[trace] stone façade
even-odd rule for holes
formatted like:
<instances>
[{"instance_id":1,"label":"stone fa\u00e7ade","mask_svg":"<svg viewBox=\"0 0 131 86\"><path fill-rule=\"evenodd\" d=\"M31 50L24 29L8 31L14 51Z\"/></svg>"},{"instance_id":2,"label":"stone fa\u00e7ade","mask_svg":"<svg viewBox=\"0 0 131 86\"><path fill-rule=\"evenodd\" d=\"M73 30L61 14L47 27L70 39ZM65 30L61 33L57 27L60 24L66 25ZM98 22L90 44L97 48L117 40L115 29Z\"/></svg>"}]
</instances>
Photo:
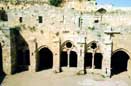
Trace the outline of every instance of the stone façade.
<instances>
[{"instance_id":1,"label":"stone fa\u00e7ade","mask_svg":"<svg viewBox=\"0 0 131 86\"><path fill-rule=\"evenodd\" d=\"M65 68L74 68L78 70L78 74L83 74L87 71L99 72L101 74L107 76L111 76L113 70L120 70L119 64L122 69L117 72L127 71L128 74L131 75L131 61L130 59L131 53L131 49L130 45L131 41L131 28L130 30L131 24L130 20L131 18L131 8L118 8L107 5L100 6L95 4L97 3L93 0L89 1L84 0L82 1L67 1L59 7L52 6L47 3L40 3L34 2L33 4L29 2L27 4L23 3L16 5L9 3L0 3L1 10L5 10L7 19L6 21L0 21L0 34L1 52L2 57L1 65L2 63L1 69L4 73L8 74L12 74L21 71L26 70L30 70L31 72L35 72L42 69L47 69L40 66L45 64L41 63L40 57L49 56L47 55L41 55L42 52L46 51L50 51L52 54L48 55L53 59L45 65L50 64L51 64L50 68L56 72L61 72L65 70ZM125 58L118 55L115 57L119 60L112 61L114 53L121 52L128 55L126 56L130 58L126 59L125 63L118 59ZM75 52L76 55L73 55L74 60L68 59L72 57L71 56L71 52ZM91 63L87 58L92 57ZM101 56L101 59L95 60L95 58L99 57ZM67 59L63 59L65 62L62 61L62 57ZM66 51L66 56L65 54L61 54ZM96 53L101 54L96 56ZM121 64L125 64L125 66L120 65ZM96 46L93 49L94 44ZM116 65L112 62L114 62L118 65ZM49 49L45 51L44 49ZM45 63L47 62L42 61ZM113 64L116 66L111 65ZM91 53L91 55L88 54Z\"/></svg>"}]
</instances>

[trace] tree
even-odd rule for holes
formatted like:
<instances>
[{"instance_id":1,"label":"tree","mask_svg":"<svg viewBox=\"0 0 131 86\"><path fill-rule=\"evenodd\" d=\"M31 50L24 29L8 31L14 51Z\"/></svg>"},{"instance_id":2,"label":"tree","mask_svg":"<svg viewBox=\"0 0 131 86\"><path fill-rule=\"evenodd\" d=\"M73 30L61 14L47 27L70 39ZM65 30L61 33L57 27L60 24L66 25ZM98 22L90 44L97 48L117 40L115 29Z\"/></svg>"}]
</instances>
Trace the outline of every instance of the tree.
<instances>
[{"instance_id":1,"label":"tree","mask_svg":"<svg viewBox=\"0 0 131 86\"><path fill-rule=\"evenodd\" d=\"M59 6L62 2L62 0L49 0L49 3L54 6Z\"/></svg>"}]
</instances>

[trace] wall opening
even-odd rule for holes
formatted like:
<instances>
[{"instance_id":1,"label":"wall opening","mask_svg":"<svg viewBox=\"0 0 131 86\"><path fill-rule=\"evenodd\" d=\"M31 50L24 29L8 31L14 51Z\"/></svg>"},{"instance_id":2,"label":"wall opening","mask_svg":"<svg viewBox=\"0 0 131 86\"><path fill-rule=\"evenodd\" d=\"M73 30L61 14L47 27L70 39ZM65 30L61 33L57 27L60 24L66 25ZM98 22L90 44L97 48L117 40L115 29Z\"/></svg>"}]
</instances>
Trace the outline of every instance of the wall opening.
<instances>
[{"instance_id":1,"label":"wall opening","mask_svg":"<svg viewBox=\"0 0 131 86\"><path fill-rule=\"evenodd\" d=\"M37 65L37 71L39 71L52 68L53 66L53 55L51 51L47 48L43 48L38 52Z\"/></svg>"},{"instance_id":2,"label":"wall opening","mask_svg":"<svg viewBox=\"0 0 131 86\"><path fill-rule=\"evenodd\" d=\"M30 54L29 50L17 50L17 56L16 60L17 64L16 71L14 72L21 72L27 70L28 70L28 66L30 65L30 59L29 52Z\"/></svg>"},{"instance_id":3,"label":"wall opening","mask_svg":"<svg viewBox=\"0 0 131 86\"><path fill-rule=\"evenodd\" d=\"M38 16L39 23L43 23L43 17L42 16Z\"/></svg>"},{"instance_id":4,"label":"wall opening","mask_svg":"<svg viewBox=\"0 0 131 86\"><path fill-rule=\"evenodd\" d=\"M70 67L77 67L77 53L73 51L71 51L70 54L70 59L69 63Z\"/></svg>"},{"instance_id":5,"label":"wall opening","mask_svg":"<svg viewBox=\"0 0 131 86\"><path fill-rule=\"evenodd\" d=\"M122 51L118 51L114 53L111 58L111 75L113 75L121 73L125 71L127 71L128 61L129 60L129 56L126 52Z\"/></svg>"},{"instance_id":6,"label":"wall opening","mask_svg":"<svg viewBox=\"0 0 131 86\"><path fill-rule=\"evenodd\" d=\"M92 64L93 54L88 52L86 54L85 52L84 63L84 67L85 69L89 69L92 68ZM95 53L94 58L94 68L97 69L101 69L102 67L102 61L103 57L101 53Z\"/></svg>"},{"instance_id":7,"label":"wall opening","mask_svg":"<svg viewBox=\"0 0 131 86\"><path fill-rule=\"evenodd\" d=\"M99 20L94 20L94 23L99 23Z\"/></svg>"},{"instance_id":8,"label":"wall opening","mask_svg":"<svg viewBox=\"0 0 131 86\"><path fill-rule=\"evenodd\" d=\"M2 51L2 47L0 43L0 86L3 81L5 77L5 74L3 68L3 64Z\"/></svg>"},{"instance_id":9,"label":"wall opening","mask_svg":"<svg viewBox=\"0 0 131 86\"><path fill-rule=\"evenodd\" d=\"M66 67L68 63L67 52L63 52L65 51L61 52L60 58L61 56L60 61L60 66L62 67Z\"/></svg>"},{"instance_id":10,"label":"wall opening","mask_svg":"<svg viewBox=\"0 0 131 86\"><path fill-rule=\"evenodd\" d=\"M94 63L95 69L101 69L102 67L102 63L103 55L100 53L95 53L94 58Z\"/></svg>"},{"instance_id":11,"label":"wall opening","mask_svg":"<svg viewBox=\"0 0 131 86\"><path fill-rule=\"evenodd\" d=\"M0 75L3 75L4 74L3 70L3 66L2 53L2 49L0 44Z\"/></svg>"},{"instance_id":12,"label":"wall opening","mask_svg":"<svg viewBox=\"0 0 131 86\"><path fill-rule=\"evenodd\" d=\"M19 17L19 22L22 23L23 22L23 18L21 17Z\"/></svg>"},{"instance_id":13,"label":"wall opening","mask_svg":"<svg viewBox=\"0 0 131 86\"><path fill-rule=\"evenodd\" d=\"M68 60L68 55L67 55L67 52L61 52L61 60L60 60L60 65L61 65L61 67L67 67L69 65L69 67L77 67L77 55L76 52L73 51L70 51L69 60ZM68 62L69 61L69 62Z\"/></svg>"},{"instance_id":14,"label":"wall opening","mask_svg":"<svg viewBox=\"0 0 131 86\"><path fill-rule=\"evenodd\" d=\"M85 52L84 63L84 68L91 68L92 66L92 53L87 52L86 54Z\"/></svg>"},{"instance_id":15,"label":"wall opening","mask_svg":"<svg viewBox=\"0 0 131 86\"><path fill-rule=\"evenodd\" d=\"M12 62L11 60L12 69L11 72L12 74L28 70L29 69L30 61L30 57L29 53L30 53L29 49L28 44L25 39L21 34L19 30L22 28L18 27L15 27L17 28L13 28L9 31L11 31L10 35L11 33L10 37L11 35L11 53L12 59L11 57Z\"/></svg>"},{"instance_id":16,"label":"wall opening","mask_svg":"<svg viewBox=\"0 0 131 86\"><path fill-rule=\"evenodd\" d=\"M8 16L5 10L4 9L3 7L0 11L0 20L3 21L8 21Z\"/></svg>"},{"instance_id":17,"label":"wall opening","mask_svg":"<svg viewBox=\"0 0 131 86\"><path fill-rule=\"evenodd\" d=\"M71 42L67 42L66 45L67 48L71 48L72 47L72 43Z\"/></svg>"}]
</instances>

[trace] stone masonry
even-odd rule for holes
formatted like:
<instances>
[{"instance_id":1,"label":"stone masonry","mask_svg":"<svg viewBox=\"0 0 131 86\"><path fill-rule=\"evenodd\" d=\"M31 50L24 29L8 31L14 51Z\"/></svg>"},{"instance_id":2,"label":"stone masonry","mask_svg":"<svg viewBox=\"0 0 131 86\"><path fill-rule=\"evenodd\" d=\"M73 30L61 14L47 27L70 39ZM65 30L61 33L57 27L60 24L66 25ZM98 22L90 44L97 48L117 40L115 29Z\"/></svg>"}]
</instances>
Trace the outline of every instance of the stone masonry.
<instances>
[{"instance_id":1,"label":"stone masonry","mask_svg":"<svg viewBox=\"0 0 131 86\"><path fill-rule=\"evenodd\" d=\"M1 70L6 74L12 74L22 70L28 70L32 72L36 72L40 67L40 71L44 67L48 68L49 64L52 64L52 67L50 67L55 73L63 72L67 69L74 68L78 70L78 74L84 74L88 71L94 72L94 73L98 72L103 75L109 77L113 74L112 73L116 74L117 71L121 72L126 70L128 74L131 75L131 58L130 60L131 52L131 45L130 47L131 39L131 21L130 23L131 15L131 8L122 7L124 8L118 8L108 5L103 6L97 5L95 0L83 0L79 1L79 0L66 1L59 7L55 7L48 4L47 0L33 1L25 2L21 1L21 4L5 3L4 2L0 4L1 12L0 17L6 15L8 19L4 21L1 17L0 24L0 41L2 52L2 62L3 66ZM44 55L40 52L44 52L43 48L44 49L47 49L52 53L53 63L47 62L47 66L40 66L45 64L41 61ZM123 57L118 56L114 58L117 60L112 60L114 54L121 51L124 52ZM118 59L124 59L125 53L129 57L125 62L119 63L123 61ZM91 63L89 62L88 57L92 58ZM125 66L120 65L120 68L117 64L125 64ZM64 59L65 63L61 61L65 57L68 59ZM66 52L65 56L61 52ZM62 66L62 64L66 64L66 66ZM2 15L2 12L5 12L4 15ZM101 59L96 58L101 56ZM71 60L72 57L75 60ZM73 52L76 54L71 54ZM91 52L91 56L89 54ZM46 55L47 57L50 55ZM116 64L112 63L116 62ZM87 57L86 53L88 54Z\"/></svg>"}]
</instances>

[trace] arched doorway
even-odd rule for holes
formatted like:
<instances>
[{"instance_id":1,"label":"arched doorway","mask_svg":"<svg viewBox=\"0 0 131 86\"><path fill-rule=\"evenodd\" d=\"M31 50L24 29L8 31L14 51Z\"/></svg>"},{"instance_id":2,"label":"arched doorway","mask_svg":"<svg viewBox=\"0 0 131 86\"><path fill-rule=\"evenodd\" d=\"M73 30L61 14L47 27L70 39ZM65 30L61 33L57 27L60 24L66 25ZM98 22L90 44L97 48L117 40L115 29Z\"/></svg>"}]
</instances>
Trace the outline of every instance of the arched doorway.
<instances>
[{"instance_id":1,"label":"arched doorway","mask_svg":"<svg viewBox=\"0 0 131 86\"><path fill-rule=\"evenodd\" d=\"M86 52L84 58L84 68L87 69L93 68L94 69L101 69L102 67L102 62L103 56L101 52L100 51L100 46L98 42L97 41L93 41L91 42L87 45L86 46Z\"/></svg>"},{"instance_id":2,"label":"arched doorway","mask_svg":"<svg viewBox=\"0 0 131 86\"><path fill-rule=\"evenodd\" d=\"M67 52L66 52L62 51L64 52L61 52L60 58L61 56L60 61L60 66L62 67L66 67L68 64Z\"/></svg>"},{"instance_id":3,"label":"arched doorway","mask_svg":"<svg viewBox=\"0 0 131 86\"><path fill-rule=\"evenodd\" d=\"M102 61L103 57L102 53L95 53L94 58L94 63L95 69L101 69L102 67Z\"/></svg>"},{"instance_id":4,"label":"arched doorway","mask_svg":"<svg viewBox=\"0 0 131 86\"><path fill-rule=\"evenodd\" d=\"M76 48L73 42L69 40L65 41L62 45L62 49L60 57L60 67L77 67L77 53L75 52L75 48Z\"/></svg>"},{"instance_id":5,"label":"arched doorway","mask_svg":"<svg viewBox=\"0 0 131 86\"><path fill-rule=\"evenodd\" d=\"M111 75L118 74L122 72L127 71L128 62L129 58L129 56L126 52L122 50L119 50L114 53L113 54L111 58Z\"/></svg>"},{"instance_id":6,"label":"arched doorway","mask_svg":"<svg viewBox=\"0 0 131 86\"><path fill-rule=\"evenodd\" d=\"M53 64L53 55L51 51L47 48L43 48L39 50L41 51L38 52L37 65L37 71L39 71L52 68Z\"/></svg>"},{"instance_id":7,"label":"arched doorway","mask_svg":"<svg viewBox=\"0 0 131 86\"><path fill-rule=\"evenodd\" d=\"M68 60L68 55L67 55L67 52L65 51L64 52L61 52L61 56L60 56L61 58L60 58L60 65L61 65L61 67L67 67L69 65L69 67L77 67L77 53L75 51L70 51L69 60ZM69 61L69 62L68 62Z\"/></svg>"},{"instance_id":8,"label":"arched doorway","mask_svg":"<svg viewBox=\"0 0 131 86\"><path fill-rule=\"evenodd\" d=\"M87 52L85 53L84 62L84 68L86 69L87 68L91 68L92 66L92 53Z\"/></svg>"},{"instance_id":9,"label":"arched doorway","mask_svg":"<svg viewBox=\"0 0 131 86\"><path fill-rule=\"evenodd\" d=\"M70 59L69 63L70 67L77 67L77 53L75 51L71 51L70 54Z\"/></svg>"},{"instance_id":10,"label":"arched doorway","mask_svg":"<svg viewBox=\"0 0 131 86\"><path fill-rule=\"evenodd\" d=\"M0 75L3 75L4 74L3 70L3 66L2 53L2 49L0 44Z\"/></svg>"},{"instance_id":11,"label":"arched doorway","mask_svg":"<svg viewBox=\"0 0 131 86\"><path fill-rule=\"evenodd\" d=\"M102 63L103 55L100 53L95 53L94 56L94 65L95 69L101 69L102 65ZM91 68L92 66L92 64L93 60L92 62L93 57L93 53L89 52L91 53L88 52L86 54L85 52L84 63L84 68Z\"/></svg>"}]
</instances>

